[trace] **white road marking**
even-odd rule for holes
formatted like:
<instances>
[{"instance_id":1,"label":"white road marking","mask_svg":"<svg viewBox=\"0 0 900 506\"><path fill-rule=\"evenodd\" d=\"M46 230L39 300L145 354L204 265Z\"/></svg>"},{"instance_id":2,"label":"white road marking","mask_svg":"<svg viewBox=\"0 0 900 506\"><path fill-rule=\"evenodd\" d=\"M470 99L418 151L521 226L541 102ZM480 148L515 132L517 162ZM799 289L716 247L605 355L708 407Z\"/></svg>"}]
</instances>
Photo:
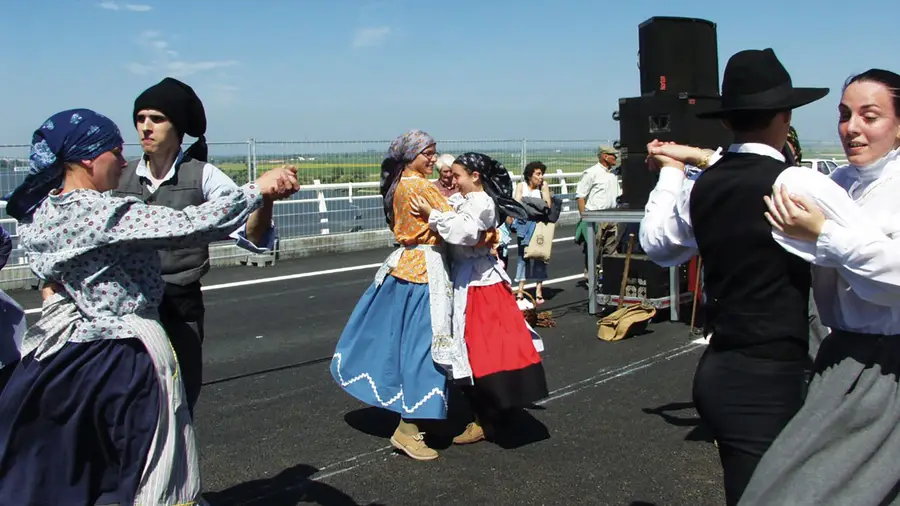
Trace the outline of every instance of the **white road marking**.
<instances>
[{"instance_id":1,"label":"white road marking","mask_svg":"<svg viewBox=\"0 0 900 506\"><path fill-rule=\"evenodd\" d=\"M694 343L689 343L613 369L603 369L599 374L570 384L552 391L550 397L536 403L542 405L568 396L590 387L601 385L618 378L634 373L651 366L691 352L701 347ZM318 472L308 479L312 481L321 481L333 476L356 469L379 460L377 455L393 450L392 445L357 455L353 457L324 466ZM363 461L359 460L365 457L371 457ZM253 500L256 501L264 498L264 496ZM271 492L270 495L279 492Z\"/></svg>"},{"instance_id":2,"label":"white road marking","mask_svg":"<svg viewBox=\"0 0 900 506\"><path fill-rule=\"evenodd\" d=\"M655 364L678 356L700 347L697 344L691 343L674 349L668 350L621 367L610 370L602 370L599 374L554 390L548 398L539 401L535 404L542 405L554 400L570 395L586 388L602 384L614 379L627 375Z\"/></svg>"}]
</instances>

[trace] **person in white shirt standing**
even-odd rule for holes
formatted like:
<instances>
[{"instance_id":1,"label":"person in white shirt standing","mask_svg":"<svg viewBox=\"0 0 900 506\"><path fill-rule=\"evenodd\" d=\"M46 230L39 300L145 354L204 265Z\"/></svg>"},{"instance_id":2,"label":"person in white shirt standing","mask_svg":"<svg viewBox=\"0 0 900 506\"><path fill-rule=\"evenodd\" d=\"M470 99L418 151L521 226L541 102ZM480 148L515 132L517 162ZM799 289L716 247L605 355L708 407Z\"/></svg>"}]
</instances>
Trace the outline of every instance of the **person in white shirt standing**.
<instances>
[{"instance_id":1,"label":"person in white shirt standing","mask_svg":"<svg viewBox=\"0 0 900 506\"><path fill-rule=\"evenodd\" d=\"M597 151L598 163L585 170L576 190L576 194L579 213L583 215L584 211L601 211L617 207L617 200L621 193L618 177L611 171L617 163L618 154L616 150L602 146ZM596 253L598 270L602 272L602 260L604 256L614 253L617 245L617 223L611 222L601 222L595 226ZM585 275L587 280L588 253L585 230L589 223L581 221L578 225L576 231L576 243L581 244L585 258Z\"/></svg>"}]
</instances>

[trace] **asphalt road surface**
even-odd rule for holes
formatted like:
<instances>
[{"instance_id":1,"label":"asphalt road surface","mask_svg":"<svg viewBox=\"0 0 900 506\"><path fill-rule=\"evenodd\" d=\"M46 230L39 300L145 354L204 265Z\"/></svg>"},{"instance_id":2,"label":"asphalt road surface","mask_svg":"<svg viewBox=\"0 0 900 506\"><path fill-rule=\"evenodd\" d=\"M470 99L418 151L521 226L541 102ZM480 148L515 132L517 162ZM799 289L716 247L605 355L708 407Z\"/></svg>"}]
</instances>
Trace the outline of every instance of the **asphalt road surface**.
<instances>
[{"instance_id":1,"label":"asphalt road surface","mask_svg":"<svg viewBox=\"0 0 900 506\"><path fill-rule=\"evenodd\" d=\"M691 400L692 373L705 346L694 343L686 325L666 322L651 324L649 333L611 344L596 339L596 317L587 314L586 289L576 284L584 263L581 249L571 241L572 228L558 231L544 294L557 326L539 329L547 348L542 355L552 395L533 409L516 414L497 441L452 447L449 440L470 419L463 400L451 399L452 421L429 429L429 439L440 452L440 459L419 463L393 451L388 440L397 423L398 415L364 405L343 392L332 379L328 370L334 346L353 307L389 250L380 250L285 261L266 268L243 267L214 269L204 280L206 305L205 386L196 412L207 500L214 506L320 504L325 505L722 505L721 472L715 448L701 427ZM27 308L38 308L38 295L31 290L11 293Z\"/></svg>"}]
</instances>

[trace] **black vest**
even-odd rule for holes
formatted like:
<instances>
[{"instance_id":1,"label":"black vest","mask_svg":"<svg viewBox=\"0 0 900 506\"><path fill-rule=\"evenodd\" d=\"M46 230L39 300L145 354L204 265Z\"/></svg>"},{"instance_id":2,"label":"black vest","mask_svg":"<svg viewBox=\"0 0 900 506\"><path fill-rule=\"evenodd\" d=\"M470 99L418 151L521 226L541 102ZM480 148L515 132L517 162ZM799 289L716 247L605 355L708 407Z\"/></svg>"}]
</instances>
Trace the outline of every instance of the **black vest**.
<instances>
[{"instance_id":1,"label":"black vest","mask_svg":"<svg viewBox=\"0 0 900 506\"><path fill-rule=\"evenodd\" d=\"M137 160L130 162L121 176L118 188L113 192L114 196L122 197L129 196L136 197L151 205L157 205L179 210L204 203L204 194L202 189L204 162L185 157L176 168L174 177L160 185L152 194L143 180L136 174ZM160 250L160 254L163 280L170 284L184 286L197 282L210 268L208 246L172 250Z\"/></svg>"},{"instance_id":2,"label":"black vest","mask_svg":"<svg viewBox=\"0 0 900 506\"><path fill-rule=\"evenodd\" d=\"M747 153L728 153L697 179L691 192L690 215L704 270L704 281L707 294L707 330L714 333L709 345L715 349L742 349L752 355L783 359L803 359L808 348L808 310L811 276L809 264L782 249L772 238L772 229L764 215L767 209L763 197L771 194L776 179L789 165L767 156Z\"/></svg>"}]
</instances>

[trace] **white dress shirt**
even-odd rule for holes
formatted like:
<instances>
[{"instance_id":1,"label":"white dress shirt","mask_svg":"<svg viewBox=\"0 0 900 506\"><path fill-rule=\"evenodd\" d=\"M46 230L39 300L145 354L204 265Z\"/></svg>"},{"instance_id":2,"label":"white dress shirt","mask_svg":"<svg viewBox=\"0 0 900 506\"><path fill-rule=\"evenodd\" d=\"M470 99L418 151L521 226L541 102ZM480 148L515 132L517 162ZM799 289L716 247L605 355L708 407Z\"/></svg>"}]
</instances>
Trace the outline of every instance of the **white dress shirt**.
<instances>
[{"instance_id":1,"label":"white dress shirt","mask_svg":"<svg viewBox=\"0 0 900 506\"><path fill-rule=\"evenodd\" d=\"M783 185L793 193L807 196L821 208L827 219L817 243L794 240L773 229L773 237L785 250L813 264L813 291L822 322L829 327L865 333L891 335L900 334L900 240L900 220L895 219L900 212L900 150L894 150L878 162L867 167L841 166L829 177L805 167L789 167L776 178L775 186ZM698 253L691 224L689 206L693 181L687 179L680 169L664 167L647 203L639 234L642 247L655 263L665 266L680 265ZM784 160L780 152L767 145L749 143L731 145L729 152L754 153ZM721 157L714 156L713 164Z\"/></svg>"},{"instance_id":2,"label":"white dress shirt","mask_svg":"<svg viewBox=\"0 0 900 506\"><path fill-rule=\"evenodd\" d=\"M585 211L599 211L617 208L617 199L621 194L617 177L610 170L599 162L584 171L576 189L576 198L581 198L585 200Z\"/></svg>"}]
</instances>

